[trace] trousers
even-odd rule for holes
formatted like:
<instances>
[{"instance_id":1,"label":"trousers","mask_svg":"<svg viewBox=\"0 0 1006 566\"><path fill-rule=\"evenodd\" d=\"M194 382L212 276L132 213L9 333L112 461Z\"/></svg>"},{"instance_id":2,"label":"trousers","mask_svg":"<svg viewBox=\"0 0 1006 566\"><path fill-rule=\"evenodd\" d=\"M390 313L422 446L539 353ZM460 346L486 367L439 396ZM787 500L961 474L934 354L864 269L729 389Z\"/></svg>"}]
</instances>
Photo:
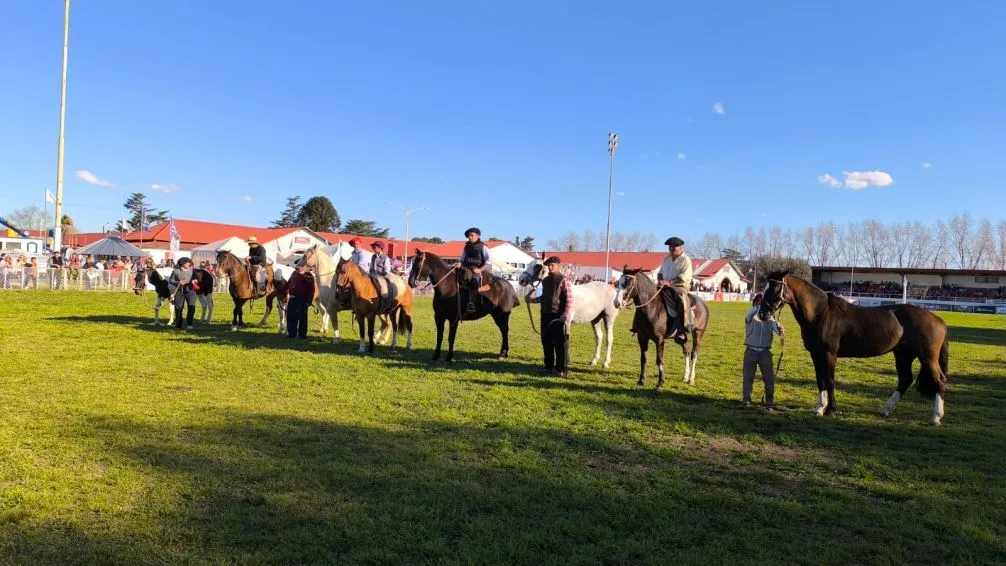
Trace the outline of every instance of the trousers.
<instances>
[{"instance_id":1,"label":"trousers","mask_svg":"<svg viewBox=\"0 0 1006 566\"><path fill-rule=\"evenodd\" d=\"M750 403L756 369L760 369L765 388L765 399L767 404L773 404L774 398L775 375L772 360L772 352L768 349L760 351L747 347L745 352L743 364L743 381L742 400Z\"/></svg>"},{"instance_id":2,"label":"trousers","mask_svg":"<svg viewBox=\"0 0 1006 566\"><path fill-rule=\"evenodd\" d=\"M287 306L287 329L289 338L306 338L308 327L308 307L311 302L299 297L290 297Z\"/></svg>"},{"instance_id":3,"label":"trousers","mask_svg":"<svg viewBox=\"0 0 1006 566\"><path fill-rule=\"evenodd\" d=\"M547 370L567 371L569 339L564 322L559 314L543 314L541 316L541 335L544 354L544 365Z\"/></svg>"},{"instance_id":4,"label":"trousers","mask_svg":"<svg viewBox=\"0 0 1006 566\"><path fill-rule=\"evenodd\" d=\"M188 306L186 318L186 323L189 327L193 325L196 299L196 293L190 288L179 288L176 292L174 298L174 302L176 325L177 328L182 328L183 324L182 315L183 307L187 304Z\"/></svg>"},{"instance_id":5,"label":"trousers","mask_svg":"<svg viewBox=\"0 0 1006 566\"><path fill-rule=\"evenodd\" d=\"M690 298L688 295L689 291L685 285L679 283L675 283L667 287L662 288L663 298L665 305L674 306L678 313L678 319L681 320L683 314L683 323L686 328L694 328L694 315L691 309Z\"/></svg>"}]
</instances>

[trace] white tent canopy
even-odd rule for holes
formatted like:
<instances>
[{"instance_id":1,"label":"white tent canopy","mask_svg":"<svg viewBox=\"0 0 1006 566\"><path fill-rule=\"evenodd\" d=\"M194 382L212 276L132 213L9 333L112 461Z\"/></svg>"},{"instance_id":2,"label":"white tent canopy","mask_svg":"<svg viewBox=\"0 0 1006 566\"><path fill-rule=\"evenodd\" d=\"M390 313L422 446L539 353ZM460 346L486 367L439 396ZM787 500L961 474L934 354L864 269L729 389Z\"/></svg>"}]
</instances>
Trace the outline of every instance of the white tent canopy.
<instances>
[{"instance_id":1,"label":"white tent canopy","mask_svg":"<svg viewBox=\"0 0 1006 566\"><path fill-rule=\"evenodd\" d=\"M204 260L215 262L217 253L222 250L230 252L240 259L242 259L248 256L249 248L246 242L236 237L229 237L221 240L193 248L191 251L193 262L198 263Z\"/></svg>"}]
</instances>

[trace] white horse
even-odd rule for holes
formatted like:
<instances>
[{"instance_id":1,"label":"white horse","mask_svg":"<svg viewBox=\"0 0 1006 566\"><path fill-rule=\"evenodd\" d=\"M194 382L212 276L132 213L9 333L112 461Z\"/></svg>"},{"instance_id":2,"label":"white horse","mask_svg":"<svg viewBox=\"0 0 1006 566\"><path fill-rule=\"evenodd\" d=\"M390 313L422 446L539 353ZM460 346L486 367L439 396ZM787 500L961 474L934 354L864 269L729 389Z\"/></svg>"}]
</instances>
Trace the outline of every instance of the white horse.
<instances>
[{"instance_id":1,"label":"white horse","mask_svg":"<svg viewBox=\"0 0 1006 566\"><path fill-rule=\"evenodd\" d=\"M606 368L610 367L614 324L619 312L615 304L616 289L603 281L595 281L590 283L573 285L573 323L590 323L593 329L595 338L595 353L589 365L596 365L600 356L602 337L602 331L600 323L604 321L604 333L607 342L605 360L602 367ZM517 280L522 287L539 282L547 276L547 271L540 260L536 259L528 264Z\"/></svg>"},{"instance_id":2,"label":"white horse","mask_svg":"<svg viewBox=\"0 0 1006 566\"><path fill-rule=\"evenodd\" d=\"M338 310L349 310L349 304L340 301L336 283L337 262L321 248L314 246L306 251L299 261L304 263L315 272L315 280L318 287L319 295L318 303L322 312L322 333L327 332L327 322L331 321L334 332L333 343L338 344L340 340L340 335L338 315ZM381 322L376 343L386 345L392 338L392 326L387 315L378 316Z\"/></svg>"}]
</instances>

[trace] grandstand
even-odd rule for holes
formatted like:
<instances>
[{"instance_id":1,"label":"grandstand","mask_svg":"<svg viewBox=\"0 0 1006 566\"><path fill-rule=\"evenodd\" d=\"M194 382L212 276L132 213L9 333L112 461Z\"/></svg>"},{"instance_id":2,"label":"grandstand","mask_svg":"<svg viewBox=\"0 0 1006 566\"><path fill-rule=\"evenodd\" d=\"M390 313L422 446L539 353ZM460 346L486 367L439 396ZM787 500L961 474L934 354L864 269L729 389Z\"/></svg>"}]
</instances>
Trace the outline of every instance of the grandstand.
<instances>
[{"instance_id":1,"label":"grandstand","mask_svg":"<svg viewBox=\"0 0 1006 566\"><path fill-rule=\"evenodd\" d=\"M812 278L814 283L824 290L835 292L865 304L905 300L935 309L946 307L956 310L972 310L976 312L991 312L1006 313L1006 271L986 270L967 270L912 268L884 268L817 266L812 268Z\"/></svg>"}]
</instances>

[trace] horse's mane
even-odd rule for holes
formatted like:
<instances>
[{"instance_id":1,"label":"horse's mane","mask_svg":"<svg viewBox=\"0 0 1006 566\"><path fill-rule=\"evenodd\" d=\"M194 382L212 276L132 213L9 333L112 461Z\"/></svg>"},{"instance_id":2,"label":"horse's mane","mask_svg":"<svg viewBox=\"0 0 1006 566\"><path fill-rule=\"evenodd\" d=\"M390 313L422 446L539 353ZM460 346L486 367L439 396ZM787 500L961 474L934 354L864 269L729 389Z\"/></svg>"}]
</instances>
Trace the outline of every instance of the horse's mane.
<instances>
[{"instance_id":1,"label":"horse's mane","mask_svg":"<svg viewBox=\"0 0 1006 566\"><path fill-rule=\"evenodd\" d=\"M641 291L650 293L652 295L657 289L656 285L646 273L646 270L642 268L628 268L627 266L622 269L624 275L629 275L635 277L637 288ZM638 275L642 275L642 277L638 277Z\"/></svg>"},{"instance_id":2,"label":"horse's mane","mask_svg":"<svg viewBox=\"0 0 1006 566\"><path fill-rule=\"evenodd\" d=\"M445 269L449 269L449 267L445 261L441 257L436 254L432 252L426 251L421 251L422 254L427 257L427 261L432 262L437 265Z\"/></svg>"}]
</instances>

